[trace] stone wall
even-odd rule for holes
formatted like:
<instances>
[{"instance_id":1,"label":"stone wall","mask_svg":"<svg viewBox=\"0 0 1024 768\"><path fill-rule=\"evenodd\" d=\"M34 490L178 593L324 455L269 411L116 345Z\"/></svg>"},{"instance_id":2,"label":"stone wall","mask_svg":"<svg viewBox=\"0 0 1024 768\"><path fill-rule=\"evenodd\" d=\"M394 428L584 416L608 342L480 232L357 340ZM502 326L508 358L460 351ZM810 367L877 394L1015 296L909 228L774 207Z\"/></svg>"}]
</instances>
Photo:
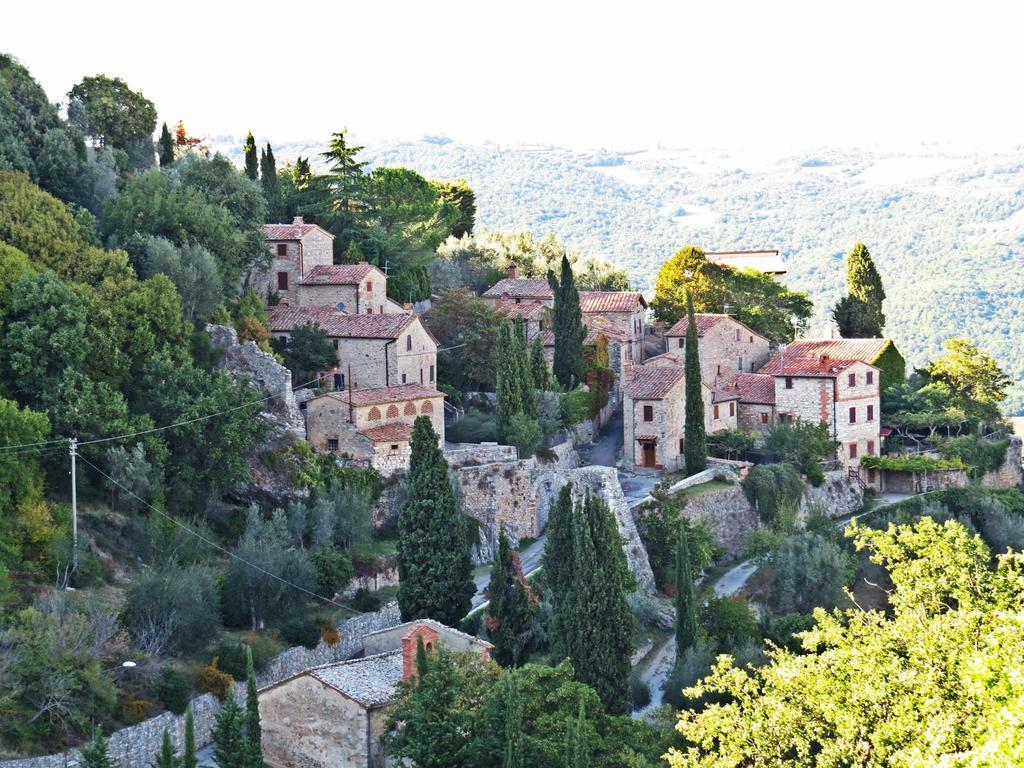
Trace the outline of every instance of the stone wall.
<instances>
[{"instance_id":1,"label":"stone wall","mask_svg":"<svg viewBox=\"0 0 1024 768\"><path fill-rule=\"evenodd\" d=\"M689 498L682 511L682 516L692 523L705 522L716 545L729 555L738 555L743 552L748 536L760 527L758 515L746 497L741 486L738 484L726 489L711 491Z\"/></svg>"},{"instance_id":2,"label":"stone wall","mask_svg":"<svg viewBox=\"0 0 1024 768\"><path fill-rule=\"evenodd\" d=\"M798 521L803 523L814 509L820 509L832 518L844 517L858 511L863 505L863 492L859 484L850 482L845 470L837 470L825 473L825 480L819 488L806 483L798 510Z\"/></svg>"},{"instance_id":3,"label":"stone wall","mask_svg":"<svg viewBox=\"0 0 1024 768\"><path fill-rule=\"evenodd\" d=\"M449 443L444 446L445 457L450 467L456 467L502 461L518 461L518 452L514 446L501 445L496 443L486 442L481 444L467 443Z\"/></svg>"},{"instance_id":4,"label":"stone wall","mask_svg":"<svg viewBox=\"0 0 1024 768\"><path fill-rule=\"evenodd\" d=\"M278 655L257 678L259 689L265 688L313 667L354 657L363 652L363 634L396 626L402 622L397 603L390 603L376 612L355 617L337 625L341 638L338 644L331 648L322 642L316 649L292 648ZM180 752L184 743L184 717L165 712L157 716L111 734L108 741L109 755L122 768L149 768L155 755L159 751L164 730L169 732L176 749ZM211 731L221 704L212 694L204 694L192 700L197 747L202 748L211 742ZM0 768L79 768L81 761L79 750L70 750L64 753L0 762ZM235 696L242 703L245 698L245 683L236 683Z\"/></svg>"},{"instance_id":5,"label":"stone wall","mask_svg":"<svg viewBox=\"0 0 1024 768\"><path fill-rule=\"evenodd\" d=\"M1010 437L1005 460L1002 466L996 471L987 473L979 480L983 488L1001 489L1021 486L1024 482L1022 475L1022 439L1016 435Z\"/></svg>"},{"instance_id":6,"label":"stone wall","mask_svg":"<svg viewBox=\"0 0 1024 768\"><path fill-rule=\"evenodd\" d=\"M502 525L513 542L526 537L535 538L539 535L533 475L537 460L532 459L498 462L461 467L455 472L461 494L463 511L480 523L480 544L475 549L475 559L483 563L493 559L499 532Z\"/></svg>"}]
</instances>

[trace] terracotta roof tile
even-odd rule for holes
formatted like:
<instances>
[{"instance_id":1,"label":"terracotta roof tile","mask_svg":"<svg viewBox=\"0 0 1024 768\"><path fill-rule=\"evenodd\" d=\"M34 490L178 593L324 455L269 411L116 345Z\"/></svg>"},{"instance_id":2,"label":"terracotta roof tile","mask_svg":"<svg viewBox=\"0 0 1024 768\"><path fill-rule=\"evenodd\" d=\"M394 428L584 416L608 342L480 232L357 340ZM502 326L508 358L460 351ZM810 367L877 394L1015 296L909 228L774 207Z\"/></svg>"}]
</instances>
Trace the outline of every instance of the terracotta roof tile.
<instances>
[{"instance_id":1,"label":"terracotta roof tile","mask_svg":"<svg viewBox=\"0 0 1024 768\"><path fill-rule=\"evenodd\" d=\"M737 392L740 402L758 404L775 405L775 379L772 375L761 374L739 373L729 387Z\"/></svg>"},{"instance_id":2,"label":"terracotta roof tile","mask_svg":"<svg viewBox=\"0 0 1024 768\"><path fill-rule=\"evenodd\" d=\"M362 406L429 398L444 397L443 393L421 384L412 383L397 386L355 389L351 392L351 404L355 406ZM344 403L349 403L350 393L346 390L338 390L326 394L321 397L332 397Z\"/></svg>"},{"instance_id":3,"label":"terracotta roof tile","mask_svg":"<svg viewBox=\"0 0 1024 768\"><path fill-rule=\"evenodd\" d=\"M314 224L309 224L302 222L294 222L290 224L266 224L262 226L262 231L265 239L269 241L299 240L304 236L314 230L319 230L333 239L333 235Z\"/></svg>"},{"instance_id":4,"label":"terracotta roof tile","mask_svg":"<svg viewBox=\"0 0 1024 768\"><path fill-rule=\"evenodd\" d=\"M629 291L580 291L580 298L581 309L583 313L608 312L633 312L647 307L647 302L639 292Z\"/></svg>"},{"instance_id":5,"label":"terracotta roof tile","mask_svg":"<svg viewBox=\"0 0 1024 768\"><path fill-rule=\"evenodd\" d=\"M406 423L396 422L361 430L358 432L375 443L382 442L389 442L410 441L413 429L412 425Z\"/></svg>"},{"instance_id":6,"label":"terracotta roof tile","mask_svg":"<svg viewBox=\"0 0 1024 768\"><path fill-rule=\"evenodd\" d=\"M825 356L795 356L787 349L784 354L780 353L773 357L760 369L760 373L776 376L799 377L833 378L841 373L847 368L863 361L855 359L838 359Z\"/></svg>"},{"instance_id":7,"label":"terracotta roof tile","mask_svg":"<svg viewBox=\"0 0 1024 768\"><path fill-rule=\"evenodd\" d=\"M685 379L685 372L683 368L667 366L648 367L642 366L635 366L632 380L627 383L625 387L627 394L634 399L662 399L672 388Z\"/></svg>"},{"instance_id":8,"label":"terracotta roof tile","mask_svg":"<svg viewBox=\"0 0 1024 768\"><path fill-rule=\"evenodd\" d=\"M856 359L871 364L877 361L880 357L893 342L889 339L883 338L869 338L867 339L835 339L813 340L798 340L788 344L785 351L787 356L805 357L825 355L838 359Z\"/></svg>"},{"instance_id":9,"label":"terracotta roof tile","mask_svg":"<svg viewBox=\"0 0 1024 768\"><path fill-rule=\"evenodd\" d=\"M748 334L752 334L761 338L765 337L734 318L726 314L697 313L695 317L697 324L698 337L702 337L706 331L724 321L728 320L745 329ZM668 337L685 337L688 326L688 318L684 316L670 329L664 334Z\"/></svg>"},{"instance_id":10,"label":"terracotta roof tile","mask_svg":"<svg viewBox=\"0 0 1024 768\"><path fill-rule=\"evenodd\" d=\"M511 301L502 301L494 308L499 314L509 319L539 319L543 316L544 310L548 308L539 301L522 302L518 303Z\"/></svg>"},{"instance_id":11,"label":"terracotta roof tile","mask_svg":"<svg viewBox=\"0 0 1024 768\"><path fill-rule=\"evenodd\" d=\"M394 700L398 686L403 677L403 656L401 649L315 668L308 673L324 684L350 698L367 708L383 706L390 703Z\"/></svg>"},{"instance_id":12,"label":"terracotta roof tile","mask_svg":"<svg viewBox=\"0 0 1024 768\"><path fill-rule=\"evenodd\" d=\"M592 346L596 344L599 335L603 334L609 342L625 343L629 340L627 335L609 328L592 328L588 327L586 335L583 342L584 346ZM553 347L555 343L555 338L552 330L545 330L541 332L542 341L542 345L546 347Z\"/></svg>"},{"instance_id":13,"label":"terracotta roof tile","mask_svg":"<svg viewBox=\"0 0 1024 768\"><path fill-rule=\"evenodd\" d=\"M357 264L321 265L314 267L301 281L300 285L357 285L362 282L365 277L377 269L373 265L364 262Z\"/></svg>"},{"instance_id":14,"label":"terracotta roof tile","mask_svg":"<svg viewBox=\"0 0 1024 768\"><path fill-rule=\"evenodd\" d=\"M646 359L643 364L646 366L665 366L684 367L685 363L684 357L675 353L667 352Z\"/></svg>"},{"instance_id":15,"label":"terracotta roof tile","mask_svg":"<svg viewBox=\"0 0 1024 768\"><path fill-rule=\"evenodd\" d=\"M268 316L271 332L289 332L298 327L312 323L319 326L331 337L369 338L379 338L384 339L397 338L409 325L418 320L415 316L403 313L391 313L368 315L356 315L344 313L330 307L296 307L280 304L272 309Z\"/></svg>"},{"instance_id":16,"label":"terracotta roof tile","mask_svg":"<svg viewBox=\"0 0 1024 768\"><path fill-rule=\"evenodd\" d=\"M499 298L506 294L511 297L526 298L553 299L553 292L547 281L542 279L508 278L504 278L486 291L482 296L486 298Z\"/></svg>"}]
</instances>

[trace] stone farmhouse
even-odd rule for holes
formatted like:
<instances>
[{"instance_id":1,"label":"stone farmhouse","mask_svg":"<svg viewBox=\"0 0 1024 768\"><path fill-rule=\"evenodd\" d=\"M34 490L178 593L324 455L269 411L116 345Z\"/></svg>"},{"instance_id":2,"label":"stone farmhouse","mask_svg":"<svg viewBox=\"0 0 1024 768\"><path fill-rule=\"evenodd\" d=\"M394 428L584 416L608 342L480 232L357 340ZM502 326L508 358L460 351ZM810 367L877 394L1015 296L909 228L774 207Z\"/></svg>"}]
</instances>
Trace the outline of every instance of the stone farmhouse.
<instances>
[{"instance_id":1,"label":"stone farmhouse","mask_svg":"<svg viewBox=\"0 0 1024 768\"><path fill-rule=\"evenodd\" d=\"M785 347L786 356L805 357L825 355L837 359L855 359L882 369L881 384L883 392L887 387L904 382L905 376L905 360L892 340L887 338L850 339L836 338L834 339L805 339L794 341Z\"/></svg>"},{"instance_id":2,"label":"stone farmhouse","mask_svg":"<svg viewBox=\"0 0 1024 768\"><path fill-rule=\"evenodd\" d=\"M331 265L333 261L333 235L317 225L304 223L303 217L296 216L290 224L267 224L262 227L264 237L272 252L272 261L269 273L258 276L255 282L265 293L276 292L284 301L294 301L300 281L318 267Z\"/></svg>"},{"instance_id":3,"label":"stone farmhouse","mask_svg":"<svg viewBox=\"0 0 1024 768\"><path fill-rule=\"evenodd\" d=\"M366 262L355 264L324 265L315 267L301 281L298 293L298 306L327 306L353 315L399 313L406 311L402 306L387 297L387 276L377 267Z\"/></svg>"},{"instance_id":4,"label":"stone farmhouse","mask_svg":"<svg viewBox=\"0 0 1024 768\"><path fill-rule=\"evenodd\" d=\"M330 307L288 306L279 304L269 312L270 335L285 342L294 329L310 324L317 325L327 333L338 353L337 364L331 372L330 384L334 389L384 387L417 383L432 387L436 382L437 342L417 316L410 313L349 314Z\"/></svg>"},{"instance_id":5,"label":"stone farmhouse","mask_svg":"<svg viewBox=\"0 0 1024 768\"><path fill-rule=\"evenodd\" d=\"M770 341L729 315L702 313L695 315L699 344L702 375L706 382L714 382L716 386L729 383L740 373L755 372L768 360L770 353ZM665 333L666 352L674 352L681 356L685 354L685 338L688 326L688 318L684 317Z\"/></svg>"},{"instance_id":6,"label":"stone farmhouse","mask_svg":"<svg viewBox=\"0 0 1024 768\"><path fill-rule=\"evenodd\" d=\"M409 468L410 442L415 418L428 415L443 447L445 431L444 412L444 393L416 383L399 386L332 391L312 398L304 403L307 439L315 450L344 456L377 469L385 478Z\"/></svg>"},{"instance_id":7,"label":"stone farmhouse","mask_svg":"<svg viewBox=\"0 0 1024 768\"><path fill-rule=\"evenodd\" d=\"M604 325L600 318L594 318L591 325L587 327L587 332L583 343L583 347L594 347L597 343L598 337L603 335L608 345L609 365L616 375L611 394L617 398L621 391L622 372L632 363L631 355L633 347L632 343L628 336ZM553 331L545 330L542 336L542 342L546 359L549 366L553 365L554 356L555 338Z\"/></svg>"},{"instance_id":8,"label":"stone farmhouse","mask_svg":"<svg viewBox=\"0 0 1024 768\"><path fill-rule=\"evenodd\" d=\"M364 657L312 668L261 690L258 695L263 737L261 743L266 764L278 768L301 766L305 768L381 768L390 764L381 741L387 722L386 708L396 700L400 684L416 676L415 656L420 639L428 653L442 647L458 652L476 653L489 658L492 644L429 619L422 619L364 635Z\"/></svg>"},{"instance_id":9,"label":"stone farmhouse","mask_svg":"<svg viewBox=\"0 0 1024 768\"><path fill-rule=\"evenodd\" d=\"M880 407L880 369L861 360L849 358L839 359L823 355L796 355L788 347L764 365L760 372L775 378L775 407L779 421L787 422L799 419L814 423L827 423L834 439L839 442L838 458L849 469L859 471L860 457L879 453L881 446ZM865 481L873 485L876 481L872 470Z\"/></svg>"}]
</instances>

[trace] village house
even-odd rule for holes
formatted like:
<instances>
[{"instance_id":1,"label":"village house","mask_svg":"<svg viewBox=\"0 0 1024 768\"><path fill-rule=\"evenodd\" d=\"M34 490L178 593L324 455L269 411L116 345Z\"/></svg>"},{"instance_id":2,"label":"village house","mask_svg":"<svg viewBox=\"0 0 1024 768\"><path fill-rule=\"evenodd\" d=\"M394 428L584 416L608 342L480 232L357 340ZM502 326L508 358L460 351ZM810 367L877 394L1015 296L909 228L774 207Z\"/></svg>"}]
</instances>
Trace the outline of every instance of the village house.
<instances>
[{"instance_id":1,"label":"village house","mask_svg":"<svg viewBox=\"0 0 1024 768\"><path fill-rule=\"evenodd\" d=\"M593 322L595 327L587 327L583 344L584 348L592 348L596 346L599 336L603 335L607 343L608 349L609 366L615 374L615 380L612 387L611 394L617 400L621 390L622 371L633 362L630 357L631 345L630 340L626 335L608 327L604 327L600 318L595 318ZM546 359L549 366L553 366L555 339L553 331L545 330L542 335L542 342Z\"/></svg>"},{"instance_id":2,"label":"village house","mask_svg":"<svg viewBox=\"0 0 1024 768\"><path fill-rule=\"evenodd\" d=\"M737 396L737 428L749 433L763 433L776 423L775 390L775 377L767 374L756 374L744 373L736 376L731 383L725 385L726 389Z\"/></svg>"},{"instance_id":3,"label":"village house","mask_svg":"<svg viewBox=\"0 0 1024 768\"><path fill-rule=\"evenodd\" d=\"M304 276L299 285L297 305L302 306L327 306L352 315L398 313L406 311L401 305L387 297L387 276L377 267L366 262L355 264L324 265L315 267Z\"/></svg>"},{"instance_id":4,"label":"village house","mask_svg":"<svg viewBox=\"0 0 1024 768\"><path fill-rule=\"evenodd\" d=\"M717 386L731 382L740 373L755 372L768 360L770 353L770 343L768 339L737 320L725 314L700 313L695 315L702 375L704 380ZM684 355L688 318L684 317L665 333L666 351Z\"/></svg>"},{"instance_id":5,"label":"village house","mask_svg":"<svg viewBox=\"0 0 1024 768\"><path fill-rule=\"evenodd\" d=\"M480 296L487 301L497 310L498 304L517 304L527 302L537 302L549 307L553 306L554 294L547 280L538 278L519 278L518 265L512 263L507 269L507 277L499 281Z\"/></svg>"},{"instance_id":6,"label":"village house","mask_svg":"<svg viewBox=\"0 0 1024 768\"><path fill-rule=\"evenodd\" d=\"M887 338L874 338L852 339L837 338L835 339L800 339L785 346L785 355L793 357L809 357L825 355L835 359L855 359L881 369L881 387L883 392L887 387L903 383L905 379L905 360L892 340Z\"/></svg>"},{"instance_id":7,"label":"village house","mask_svg":"<svg viewBox=\"0 0 1024 768\"><path fill-rule=\"evenodd\" d=\"M373 467L387 477L407 469L409 465L410 443L414 421L418 416L428 416L443 445L445 432L444 411L444 394L432 388L417 384L407 384L399 386L333 391L312 398L304 404L307 439L316 451L344 455Z\"/></svg>"},{"instance_id":8,"label":"village house","mask_svg":"<svg viewBox=\"0 0 1024 768\"><path fill-rule=\"evenodd\" d=\"M279 305L271 309L268 317L272 337L285 342L294 329L311 324L319 326L328 336L337 352L337 364L330 373L330 380L324 383L336 389L382 387L416 383L432 386L436 383L437 341L423 325L418 316L409 313L349 314L329 307L293 306Z\"/></svg>"},{"instance_id":9,"label":"village house","mask_svg":"<svg viewBox=\"0 0 1024 768\"><path fill-rule=\"evenodd\" d=\"M641 293L633 291L580 291L580 302L584 325L592 325L600 319L603 326L610 328L626 336L628 340L627 351L627 360L641 362L643 358L643 339L645 318L648 305Z\"/></svg>"},{"instance_id":10,"label":"village house","mask_svg":"<svg viewBox=\"0 0 1024 768\"><path fill-rule=\"evenodd\" d=\"M302 216L296 216L291 224L267 224L262 227L264 238L271 250L272 260L269 272L258 276L254 282L265 293L276 292L283 301L294 302L299 284L304 277L318 267L331 265L333 261L333 235L317 225L305 223Z\"/></svg>"},{"instance_id":11,"label":"village house","mask_svg":"<svg viewBox=\"0 0 1024 768\"><path fill-rule=\"evenodd\" d=\"M856 359L837 359L825 355L797 356L788 348L764 364L760 372L775 377L775 405L778 421L783 422L801 420L813 423L826 423L833 438L839 443L838 458L849 469L859 470L860 457L879 454L881 447L880 412L880 369ZM874 470L868 472L867 483L875 485Z\"/></svg>"},{"instance_id":12,"label":"village house","mask_svg":"<svg viewBox=\"0 0 1024 768\"><path fill-rule=\"evenodd\" d=\"M517 303L509 299L508 301L500 301L494 305L495 311L501 316L511 321L515 324L522 324L524 331L526 342L531 343L536 335L545 331L548 322L547 317L551 310L548 305L536 300Z\"/></svg>"},{"instance_id":13,"label":"village house","mask_svg":"<svg viewBox=\"0 0 1024 768\"><path fill-rule=\"evenodd\" d=\"M276 768L382 768L389 763L381 737L387 728L387 707L396 701L400 683L415 678L417 648L420 641L428 654L442 647L452 651L489 657L493 646L489 643L429 619L419 619L388 629L366 634L363 639L364 657L320 666L302 672L261 690L258 698L262 729L261 744L265 763Z\"/></svg>"}]
</instances>

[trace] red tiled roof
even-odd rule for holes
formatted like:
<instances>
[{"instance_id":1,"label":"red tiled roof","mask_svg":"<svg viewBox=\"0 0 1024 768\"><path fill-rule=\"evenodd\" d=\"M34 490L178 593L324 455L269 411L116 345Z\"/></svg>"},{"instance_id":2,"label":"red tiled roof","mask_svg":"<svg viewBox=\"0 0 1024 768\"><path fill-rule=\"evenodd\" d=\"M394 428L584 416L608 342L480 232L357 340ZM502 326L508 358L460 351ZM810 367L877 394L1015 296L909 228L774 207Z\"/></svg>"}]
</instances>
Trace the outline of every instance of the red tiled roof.
<instances>
[{"instance_id":1,"label":"red tiled roof","mask_svg":"<svg viewBox=\"0 0 1024 768\"><path fill-rule=\"evenodd\" d=\"M634 399L661 399L677 384L685 378L684 368L664 366L651 367L635 366L632 380L627 383L625 388L628 395Z\"/></svg>"},{"instance_id":2,"label":"red tiled roof","mask_svg":"<svg viewBox=\"0 0 1024 768\"><path fill-rule=\"evenodd\" d=\"M739 373L728 387L736 392L741 402L757 404L775 405L775 380L773 376L764 374Z\"/></svg>"},{"instance_id":3,"label":"red tiled roof","mask_svg":"<svg viewBox=\"0 0 1024 768\"><path fill-rule=\"evenodd\" d=\"M275 332L289 332L298 327L312 323L319 326L331 337L367 338L389 339L398 337L417 318L413 315L401 313L392 313L368 315L356 315L344 313L330 307L296 307L279 304L272 309L269 315L270 331Z\"/></svg>"},{"instance_id":4,"label":"red tiled roof","mask_svg":"<svg viewBox=\"0 0 1024 768\"><path fill-rule=\"evenodd\" d=\"M387 442L410 441L412 433L412 425L399 422L395 422L361 430L358 432L374 442Z\"/></svg>"},{"instance_id":5,"label":"red tiled roof","mask_svg":"<svg viewBox=\"0 0 1024 768\"><path fill-rule=\"evenodd\" d=\"M786 346L786 356L793 355L799 357L815 357L823 355L838 359L855 359L870 364L875 363L892 343L891 339L879 338L869 338L867 339L835 339L813 340L797 340Z\"/></svg>"},{"instance_id":6,"label":"red tiled roof","mask_svg":"<svg viewBox=\"0 0 1024 768\"><path fill-rule=\"evenodd\" d=\"M650 365L654 366L661 365L666 365L679 367L683 367L685 362L682 356L675 353L664 353L648 358L644 361L644 365Z\"/></svg>"},{"instance_id":7,"label":"red tiled roof","mask_svg":"<svg viewBox=\"0 0 1024 768\"><path fill-rule=\"evenodd\" d=\"M581 291L579 294L582 313L609 312L633 312L647 307L647 302L639 292L627 291Z\"/></svg>"},{"instance_id":8,"label":"red tiled roof","mask_svg":"<svg viewBox=\"0 0 1024 768\"><path fill-rule=\"evenodd\" d=\"M547 281L542 279L506 278L501 280L481 295L486 298L499 298L506 294L511 297L526 298L553 299L553 292Z\"/></svg>"},{"instance_id":9,"label":"red tiled roof","mask_svg":"<svg viewBox=\"0 0 1024 768\"><path fill-rule=\"evenodd\" d=\"M834 378L850 366L863 362L856 359L838 359L826 356L795 356L788 349L783 353L778 354L773 357L760 369L760 373L776 376L799 377Z\"/></svg>"},{"instance_id":10,"label":"red tiled roof","mask_svg":"<svg viewBox=\"0 0 1024 768\"><path fill-rule=\"evenodd\" d=\"M720 385L713 388L713 402L718 403L733 400L739 400L740 396L733 386L727 385Z\"/></svg>"},{"instance_id":11,"label":"red tiled roof","mask_svg":"<svg viewBox=\"0 0 1024 768\"><path fill-rule=\"evenodd\" d=\"M369 274L376 269L373 265L363 262L358 264L320 265L315 267L301 280L301 285L357 285Z\"/></svg>"},{"instance_id":12,"label":"red tiled roof","mask_svg":"<svg viewBox=\"0 0 1024 768\"><path fill-rule=\"evenodd\" d=\"M370 405L430 398L443 397L443 393L426 386L414 383L388 387L383 387L356 389L351 392L351 404L358 407ZM345 403L349 402L349 392L345 390L338 390L325 394Z\"/></svg>"},{"instance_id":13,"label":"red tiled roof","mask_svg":"<svg viewBox=\"0 0 1024 768\"><path fill-rule=\"evenodd\" d=\"M502 301L494 308L498 313L509 319L539 319L547 307L539 301L522 302L518 303L511 301Z\"/></svg>"},{"instance_id":14,"label":"red tiled roof","mask_svg":"<svg viewBox=\"0 0 1024 768\"><path fill-rule=\"evenodd\" d=\"M283 241L288 240L297 241L310 232L314 230L319 230L333 239L333 235L315 224L299 223L294 222L290 224L266 224L262 226L264 238L269 241Z\"/></svg>"},{"instance_id":15,"label":"red tiled roof","mask_svg":"<svg viewBox=\"0 0 1024 768\"><path fill-rule=\"evenodd\" d=\"M697 324L698 337L702 337L707 330L726 320L732 321L749 333L761 338L765 337L729 315L706 313L697 313L695 317ZM665 337L685 337L688 326L688 318L685 316L665 333Z\"/></svg>"}]
</instances>

